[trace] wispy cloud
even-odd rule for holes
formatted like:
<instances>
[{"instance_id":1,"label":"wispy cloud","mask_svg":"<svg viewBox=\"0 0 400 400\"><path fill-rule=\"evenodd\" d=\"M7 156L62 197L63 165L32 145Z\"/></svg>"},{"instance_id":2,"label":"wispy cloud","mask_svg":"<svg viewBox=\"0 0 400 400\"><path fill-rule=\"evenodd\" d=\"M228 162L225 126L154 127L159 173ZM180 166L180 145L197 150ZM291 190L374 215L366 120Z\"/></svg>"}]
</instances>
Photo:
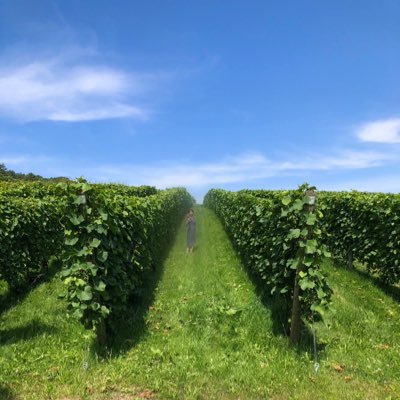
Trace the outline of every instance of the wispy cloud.
<instances>
[{"instance_id":1,"label":"wispy cloud","mask_svg":"<svg viewBox=\"0 0 400 400\"><path fill-rule=\"evenodd\" d=\"M219 162L201 163L184 162L177 164L167 164L155 166L125 165L115 166L104 166L91 168L86 171L91 178L102 181L113 181L126 182L130 184L150 184L159 187L186 186L191 188L238 183L244 183L286 175L300 175L310 171L330 171L364 169L376 167L395 161L397 156L392 154L366 151L368 152L347 151L336 154L307 155L297 159L289 156L290 161L278 161L270 159L259 153L249 153L227 158Z\"/></svg>"},{"instance_id":2,"label":"wispy cloud","mask_svg":"<svg viewBox=\"0 0 400 400\"><path fill-rule=\"evenodd\" d=\"M357 129L356 133L359 139L364 142L388 143L391 144L396 143L400 143L400 118L392 118L390 119L380 120L367 123L361 126Z\"/></svg>"},{"instance_id":3,"label":"wispy cloud","mask_svg":"<svg viewBox=\"0 0 400 400\"><path fill-rule=\"evenodd\" d=\"M63 58L54 57L25 63L17 65L9 65L9 63L0 63L7 66L0 67L0 115L25 121L41 120L64 121L70 122L117 118L126 118L147 119L150 111L133 99L136 95L143 93L146 78L144 75L129 73L103 65L77 64Z\"/></svg>"},{"instance_id":4,"label":"wispy cloud","mask_svg":"<svg viewBox=\"0 0 400 400\"><path fill-rule=\"evenodd\" d=\"M335 171L366 170L392 163L397 165L400 157L394 153L384 153L369 151L344 151L333 154L302 155L297 158L288 155L288 161L279 161L271 159L260 153L245 153L216 162L195 163L188 161L184 161L177 163L162 163L147 165L124 164L92 165L82 162L78 162L79 168L76 167L77 163L43 156L30 157L29 155L0 155L0 162L4 162L9 168L16 168L20 171L25 172L31 171L48 176L67 176L74 178L82 175L90 180L100 182L118 182L133 185L149 184L161 188L177 186L183 186L193 189L198 189L214 186L221 186L241 183L246 186L253 182L261 182L266 179L286 176L300 177L309 173Z\"/></svg>"},{"instance_id":5,"label":"wispy cloud","mask_svg":"<svg viewBox=\"0 0 400 400\"><path fill-rule=\"evenodd\" d=\"M288 169L313 170L319 170L323 171L332 170L350 170L372 168L381 166L389 162L400 159L397 154L388 152L368 151L345 150L338 152L334 152L327 154L317 154L313 156L307 156L300 162L295 162L291 164L283 163L284 166L288 165Z\"/></svg>"}]
</instances>

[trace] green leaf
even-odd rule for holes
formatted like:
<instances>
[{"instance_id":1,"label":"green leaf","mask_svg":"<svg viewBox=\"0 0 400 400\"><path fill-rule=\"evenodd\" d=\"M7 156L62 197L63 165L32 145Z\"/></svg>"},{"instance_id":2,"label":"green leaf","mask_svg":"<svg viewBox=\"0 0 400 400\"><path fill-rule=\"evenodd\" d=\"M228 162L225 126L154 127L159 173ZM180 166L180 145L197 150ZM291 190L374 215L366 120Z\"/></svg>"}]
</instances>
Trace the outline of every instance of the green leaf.
<instances>
[{"instance_id":1,"label":"green leaf","mask_svg":"<svg viewBox=\"0 0 400 400\"><path fill-rule=\"evenodd\" d=\"M324 308L317 304L313 304L311 307L311 310L316 313L320 315L323 318L325 314L325 312Z\"/></svg>"},{"instance_id":2,"label":"green leaf","mask_svg":"<svg viewBox=\"0 0 400 400\"><path fill-rule=\"evenodd\" d=\"M93 238L89 245L92 248L97 248L101 243L101 241L99 239L95 238Z\"/></svg>"},{"instance_id":3,"label":"green leaf","mask_svg":"<svg viewBox=\"0 0 400 400\"><path fill-rule=\"evenodd\" d=\"M79 292L78 291L77 297L82 301L89 301L93 298L92 291L90 286L86 286L84 290Z\"/></svg>"},{"instance_id":4,"label":"green leaf","mask_svg":"<svg viewBox=\"0 0 400 400\"><path fill-rule=\"evenodd\" d=\"M87 283L82 279L78 278L77 280L76 278L75 284L78 286L83 286Z\"/></svg>"},{"instance_id":5,"label":"green leaf","mask_svg":"<svg viewBox=\"0 0 400 400\"><path fill-rule=\"evenodd\" d=\"M332 256L332 254L328 251L325 249L323 249L323 253L322 251L323 256L327 258L331 258Z\"/></svg>"},{"instance_id":6,"label":"green leaf","mask_svg":"<svg viewBox=\"0 0 400 400\"><path fill-rule=\"evenodd\" d=\"M296 228L297 229L291 229L287 237L288 239L297 238L300 236L300 231L301 233L300 229Z\"/></svg>"},{"instance_id":7,"label":"green leaf","mask_svg":"<svg viewBox=\"0 0 400 400\"><path fill-rule=\"evenodd\" d=\"M296 258L288 261L288 265L290 268L295 270L299 267L301 259L300 258Z\"/></svg>"},{"instance_id":8,"label":"green leaf","mask_svg":"<svg viewBox=\"0 0 400 400\"><path fill-rule=\"evenodd\" d=\"M291 208L292 208L293 211L300 211L302 210L304 205L303 201L299 200L301 199L296 199L294 203Z\"/></svg>"},{"instance_id":9,"label":"green leaf","mask_svg":"<svg viewBox=\"0 0 400 400\"><path fill-rule=\"evenodd\" d=\"M312 214L308 214L306 222L306 225L312 226L316 224L317 218L315 214L311 213Z\"/></svg>"},{"instance_id":10,"label":"green leaf","mask_svg":"<svg viewBox=\"0 0 400 400\"><path fill-rule=\"evenodd\" d=\"M79 320L83 317L83 312L79 309L77 309L73 312L72 316L73 314L73 318L74 317Z\"/></svg>"},{"instance_id":11,"label":"green leaf","mask_svg":"<svg viewBox=\"0 0 400 400\"><path fill-rule=\"evenodd\" d=\"M309 230L306 228L304 228L301 232L301 236L304 238L306 238L309 234Z\"/></svg>"},{"instance_id":12,"label":"green leaf","mask_svg":"<svg viewBox=\"0 0 400 400\"><path fill-rule=\"evenodd\" d=\"M83 195L77 195L74 200L73 203L73 204L78 205L86 204L86 197Z\"/></svg>"},{"instance_id":13,"label":"green leaf","mask_svg":"<svg viewBox=\"0 0 400 400\"><path fill-rule=\"evenodd\" d=\"M238 313L239 312L241 311L239 310L234 308L230 308L225 311L227 315L232 316Z\"/></svg>"},{"instance_id":14,"label":"green leaf","mask_svg":"<svg viewBox=\"0 0 400 400\"><path fill-rule=\"evenodd\" d=\"M84 220L84 217L82 215L76 216L78 215L72 215L74 216L70 216L69 219L72 224L76 226L80 225Z\"/></svg>"},{"instance_id":15,"label":"green leaf","mask_svg":"<svg viewBox=\"0 0 400 400\"><path fill-rule=\"evenodd\" d=\"M281 201L283 205L288 206L290 204L291 200L292 199L288 196L286 197L284 197Z\"/></svg>"},{"instance_id":16,"label":"green leaf","mask_svg":"<svg viewBox=\"0 0 400 400\"><path fill-rule=\"evenodd\" d=\"M107 260L108 256L108 252L106 251L102 251L98 256L99 261L104 262Z\"/></svg>"},{"instance_id":17,"label":"green leaf","mask_svg":"<svg viewBox=\"0 0 400 400\"><path fill-rule=\"evenodd\" d=\"M69 246L73 246L77 243L79 239L77 237L73 237L73 238L66 239L65 241L65 245Z\"/></svg>"},{"instance_id":18,"label":"green leaf","mask_svg":"<svg viewBox=\"0 0 400 400\"><path fill-rule=\"evenodd\" d=\"M106 287L106 284L102 281L101 281L96 285L95 289L100 292L104 292Z\"/></svg>"},{"instance_id":19,"label":"green leaf","mask_svg":"<svg viewBox=\"0 0 400 400\"><path fill-rule=\"evenodd\" d=\"M110 311L107 307L103 305L100 309L102 317L104 318L108 316L110 312Z\"/></svg>"},{"instance_id":20,"label":"green leaf","mask_svg":"<svg viewBox=\"0 0 400 400\"><path fill-rule=\"evenodd\" d=\"M100 211L99 213L101 217L101 218L103 221L107 221L108 217L108 214L103 211Z\"/></svg>"},{"instance_id":21,"label":"green leaf","mask_svg":"<svg viewBox=\"0 0 400 400\"><path fill-rule=\"evenodd\" d=\"M314 260L312 256L308 255L306 255L303 260L303 264L308 267L309 267L313 264Z\"/></svg>"},{"instance_id":22,"label":"green leaf","mask_svg":"<svg viewBox=\"0 0 400 400\"><path fill-rule=\"evenodd\" d=\"M302 290L304 291L308 289L313 289L315 287L315 283L312 281L306 278L304 278L299 281L299 284Z\"/></svg>"},{"instance_id":23,"label":"green leaf","mask_svg":"<svg viewBox=\"0 0 400 400\"><path fill-rule=\"evenodd\" d=\"M81 189L84 194L85 193L91 190L92 189L90 185L91 184L85 183L81 186Z\"/></svg>"},{"instance_id":24,"label":"green leaf","mask_svg":"<svg viewBox=\"0 0 400 400\"><path fill-rule=\"evenodd\" d=\"M317 244L316 240L307 240L306 244L305 249L306 254L314 254L317 250Z\"/></svg>"},{"instance_id":25,"label":"green leaf","mask_svg":"<svg viewBox=\"0 0 400 400\"><path fill-rule=\"evenodd\" d=\"M59 276L62 277L66 277L70 275L71 274L71 270L70 268L67 268L63 269L63 270L59 272Z\"/></svg>"}]
</instances>

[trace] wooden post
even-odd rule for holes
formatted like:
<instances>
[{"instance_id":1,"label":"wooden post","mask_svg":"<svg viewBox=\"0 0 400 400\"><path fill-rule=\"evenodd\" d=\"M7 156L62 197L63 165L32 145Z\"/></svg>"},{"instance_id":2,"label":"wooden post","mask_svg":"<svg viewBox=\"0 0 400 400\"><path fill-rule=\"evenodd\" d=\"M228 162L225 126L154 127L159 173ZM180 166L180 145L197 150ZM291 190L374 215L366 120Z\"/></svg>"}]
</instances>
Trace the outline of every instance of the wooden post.
<instances>
[{"instance_id":1,"label":"wooden post","mask_svg":"<svg viewBox=\"0 0 400 400\"><path fill-rule=\"evenodd\" d=\"M301 322L301 309L299 297L299 291L300 291L298 283L298 274L302 270L303 264L297 268L296 275L295 280L296 278L293 295L292 314L291 318L290 337L290 342L293 346L298 343L300 338Z\"/></svg>"},{"instance_id":2,"label":"wooden post","mask_svg":"<svg viewBox=\"0 0 400 400\"><path fill-rule=\"evenodd\" d=\"M97 341L98 343L101 348L105 348L107 344L107 335L106 322L104 318L102 318L100 322L96 327L96 333ZM85 193L81 191L77 194L81 197L82 201L82 202L79 207L83 216L87 219L87 214L88 198L87 198ZM91 256L87 256L87 261L92 262L94 265L96 262L95 257L95 253Z\"/></svg>"},{"instance_id":3,"label":"wooden post","mask_svg":"<svg viewBox=\"0 0 400 400\"><path fill-rule=\"evenodd\" d=\"M106 323L103 317L98 325L97 324L96 331L97 341L101 348L105 348L107 344L107 336Z\"/></svg>"},{"instance_id":4,"label":"wooden post","mask_svg":"<svg viewBox=\"0 0 400 400\"><path fill-rule=\"evenodd\" d=\"M300 263L296 271L295 281L293 295L292 313L291 320L290 337L290 341L291 345L297 345L300 339L301 325L301 308L299 296L300 294L300 289L298 281L300 272L305 271L307 267L302 263ZM316 196L314 190L307 190L305 194L310 198L309 204L305 205L305 209L308 213L312 213L315 209L316 201ZM311 239L313 231L312 226L307 226L308 234L306 239Z\"/></svg>"},{"instance_id":5,"label":"wooden post","mask_svg":"<svg viewBox=\"0 0 400 400\"><path fill-rule=\"evenodd\" d=\"M353 252L351 247L349 247L348 251L348 255L347 266L349 270L355 269L354 268L354 263Z\"/></svg>"}]
</instances>

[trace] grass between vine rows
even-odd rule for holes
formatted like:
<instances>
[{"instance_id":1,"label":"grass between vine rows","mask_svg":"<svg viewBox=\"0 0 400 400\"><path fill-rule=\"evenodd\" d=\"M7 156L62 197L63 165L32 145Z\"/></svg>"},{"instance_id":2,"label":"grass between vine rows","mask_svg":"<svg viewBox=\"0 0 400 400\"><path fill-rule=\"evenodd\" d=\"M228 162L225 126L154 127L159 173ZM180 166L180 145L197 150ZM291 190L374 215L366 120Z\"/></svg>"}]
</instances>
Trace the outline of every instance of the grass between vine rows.
<instances>
[{"instance_id":1,"label":"grass between vine rows","mask_svg":"<svg viewBox=\"0 0 400 400\"><path fill-rule=\"evenodd\" d=\"M217 219L210 211L197 206L198 247L192 255L185 254L185 233L183 225L163 268L159 269L149 281L141 300L123 320L115 324L108 355L97 356L90 339L78 322L66 318L65 302L57 297L63 288L56 277L36 288L24 297L7 299L5 285L0 288L0 399L9 399L169 399L400 399L400 296L398 288L384 291L374 280L357 271L347 271L327 263L325 267L334 290L333 303L334 311L327 316L327 323L316 323L320 369L315 375L312 342L307 337L298 349L291 349L281 328L282 322L275 306L262 299L244 271Z\"/></svg>"}]
</instances>

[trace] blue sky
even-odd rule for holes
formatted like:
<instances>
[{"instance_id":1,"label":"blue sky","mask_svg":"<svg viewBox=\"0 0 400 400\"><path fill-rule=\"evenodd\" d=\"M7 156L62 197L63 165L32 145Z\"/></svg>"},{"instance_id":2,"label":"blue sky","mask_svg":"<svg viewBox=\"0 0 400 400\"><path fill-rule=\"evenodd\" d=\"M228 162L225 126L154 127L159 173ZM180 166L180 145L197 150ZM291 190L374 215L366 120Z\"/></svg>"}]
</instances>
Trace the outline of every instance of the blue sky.
<instances>
[{"instance_id":1,"label":"blue sky","mask_svg":"<svg viewBox=\"0 0 400 400\"><path fill-rule=\"evenodd\" d=\"M396 0L372 0L200 1L76 1L10 1L0 1L0 161L18 172L32 172L47 176L85 177L94 181L154 185L158 187L185 186L200 200L210 186L234 190L245 188L293 188L306 181L322 189L400 192L400 2Z\"/></svg>"}]
</instances>

